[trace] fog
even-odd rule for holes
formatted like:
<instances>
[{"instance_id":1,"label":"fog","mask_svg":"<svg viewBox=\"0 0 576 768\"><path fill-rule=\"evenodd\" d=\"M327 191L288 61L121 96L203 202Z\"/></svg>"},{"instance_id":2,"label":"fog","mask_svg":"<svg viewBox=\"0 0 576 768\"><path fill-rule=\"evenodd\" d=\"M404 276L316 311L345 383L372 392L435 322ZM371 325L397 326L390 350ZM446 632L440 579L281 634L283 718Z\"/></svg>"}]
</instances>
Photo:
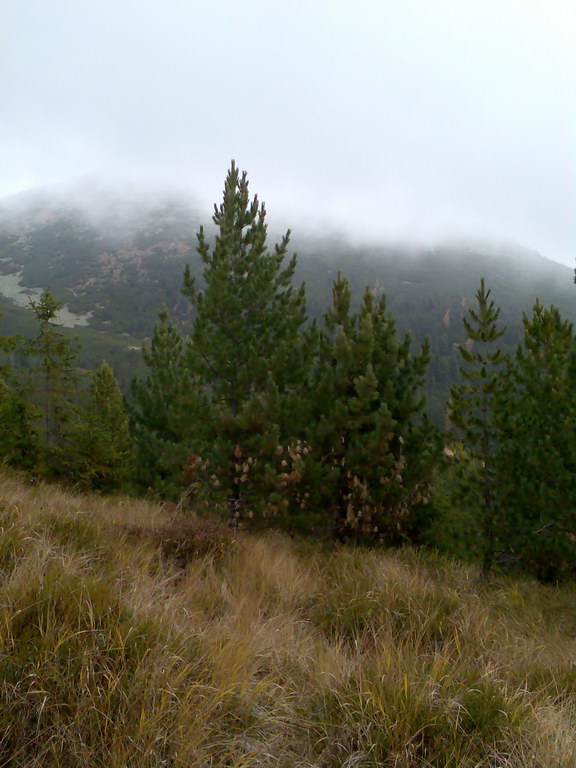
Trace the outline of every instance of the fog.
<instances>
[{"instance_id":1,"label":"fog","mask_svg":"<svg viewBox=\"0 0 576 768\"><path fill-rule=\"evenodd\" d=\"M355 240L433 241L470 238L519 243L571 266L576 252L576 78L576 5L570 0L323 0L313 1L239 0L49 0L6 1L0 6L0 95L4 113L0 126L0 196L10 195L35 187L92 178L139 191L154 189L183 191L209 214L211 202L220 200L224 175L232 157L248 172L252 189L266 201L273 223L320 232L342 230Z\"/></svg>"}]
</instances>

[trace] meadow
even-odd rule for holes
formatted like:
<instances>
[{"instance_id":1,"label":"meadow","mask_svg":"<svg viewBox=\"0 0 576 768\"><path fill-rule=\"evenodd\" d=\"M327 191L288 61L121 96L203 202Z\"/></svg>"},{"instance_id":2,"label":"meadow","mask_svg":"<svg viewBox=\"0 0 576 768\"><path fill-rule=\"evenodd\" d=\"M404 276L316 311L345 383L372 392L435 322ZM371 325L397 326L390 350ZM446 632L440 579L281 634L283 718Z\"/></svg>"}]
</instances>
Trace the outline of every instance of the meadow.
<instances>
[{"instance_id":1,"label":"meadow","mask_svg":"<svg viewBox=\"0 0 576 768\"><path fill-rule=\"evenodd\" d=\"M0 483L0 767L51 768L371 768L572 768L576 763L576 588L572 585L557 587L496 575L481 582L476 569L420 549L383 550L296 540L276 534L236 532L195 518L176 507L122 497L111 498L75 493L54 485L26 482L16 474L2 473Z\"/></svg>"}]
</instances>

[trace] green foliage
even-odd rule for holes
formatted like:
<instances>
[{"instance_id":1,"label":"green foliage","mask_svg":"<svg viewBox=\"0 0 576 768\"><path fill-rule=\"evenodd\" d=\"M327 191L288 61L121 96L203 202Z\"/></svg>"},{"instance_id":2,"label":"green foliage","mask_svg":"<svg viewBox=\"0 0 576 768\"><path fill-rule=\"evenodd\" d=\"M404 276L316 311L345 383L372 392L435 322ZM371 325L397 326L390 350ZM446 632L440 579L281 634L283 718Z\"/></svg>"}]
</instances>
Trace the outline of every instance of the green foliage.
<instances>
[{"instance_id":1,"label":"green foliage","mask_svg":"<svg viewBox=\"0 0 576 768\"><path fill-rule=\"evenodd\" d=\"M201 227L198 237L198 250L203 266L203 290L197 291L190 270L186 268L184 293L188 296L195 311L194 325L187 346L187 362L189 375L202 392L204 417L195 427L194 447L211 479L211 497L222 502L236 518L267 515L270 498L278 486L277 450L299 436L297 415L300 391L305 382L316 335L314 329L303 330L307 318L304 285L297 290L291 285L297 260L294 255L285 266L289 242L289 231L271 252L267 246L266 210L256 197L250 199L247 177L232 164L226 179L222 204L216 208L213 220L218 232L212 246Z\"/></svg>"},{"instance_id":2,"label":"green foliage","mask_svg":"<svg viewBox=\"0 0 576 768\"><path fill-rule=\"evenodd\" d=\"M120 487L128 479L132 465L133 443L129 428L128 416L120 390L110 367L105 361L95 373L90 387L88 404L81 413L79 421L71 429L72 451L65 459L74 477L90 488L102 490L109 490Z\"/></svg>"},{"instance_id":3,"label":"green foliage","mask_svg":"<svg viewBox=\"0 0 576 768\"><path fill-rule=\"evenodd\" d=\"M160 313L150 345L143 348L143 357L149 372L145 380L134 379L132 385L131 413L136 444L135 477L138 484L145 489L151 487L164 495L177 496L182 492L183 468L187 457L191 450L190 442L205 411L200 393L188 370L184 344L181 334L169 318L168 313L164 308Z\"/></svg>"},{"instance_id":4,"label":"green foliage","mask_svg":"<svg viewBox=\"0 0 576 768\"><path fill-rule=\"evenodd\" d=\"M470 494L462 493L462 480L467 479L471 469L469 459L461 444L453 444L447 448L448 456L437 466L431 497L431 512L423 522L421 533L421 538L424 543L451 557L457 558L462 561L482 565L485 548L482 516L478 514L478 501Z\"/></svg>"},{"instance_id":5,"label":"green foliage","mask_svg":"<svg viewBox=\"0 0 576 768\"><path fill-rule=\"evenodd\" d=\"M493 344L502 337L506 329L497 327L500 311L489 298L491 292L485 288L485 282L482 278L480 287L476 295L478 310L469 309L470 319L464 318L463 323L467 333L468 343L459 347L461 356L465 364L461 369L461 374L467 383L452 390L450 415L452 423L466 433L467 442L476 447L476 454L483 459L490 453L494 442L490 425L494 409L494 395L497 390L498 373L506 358L500 349L494 349Z\"/></svg>"},{"instance_id":6,"label":"green foliage","mask_svg":"<svg viewBox=\"0 0 576 768\"><path fill-rule=\"evenodd\" d=\"M497 466L497 477L503 497L502 534L504 543L525 570L542 578L554 579L573 574L576 554L576 342L571 323L562 319L556 307L545 308L537 301L531 315L524 318L525 336L506 372L507 391L498 415L498 426L502 436Z\"/></svg>"},{"instance_id":7,"label":"green foliage","mask_svg":"<svg viewBox=\"0 0 576 768\"><path fill-rule=\"evenodd\" d=\"M6 355L13 350L16 344L15 338L6 335L0 334L0 355ZM10 366L7 359L5 360L0 357L0 382L5 382L10 373ZM0 312L0 318L4 314Z\"/></svg>"},{"instance_id":8,"label":"green foliage","mask_svg":"<svg viewBox=\"0 0 576 768\"><path fill-rule=\"evenodd\" d=\"M0 335L0 354L6 354L6 360L0 363L0 462L4 462L10 466L27 469L33 469L36 463L37 455L37 437L32 422L32 416L29 406L20 394L15 389L14 373L9 363L8 355L15 349L18 341L15 337Z\"/></svg>"},{"instance_id":9,"label":"green foliage","mask_svg":"<svg viewBox=\"0 0 576 768\"><path fill-rule=\"evenodd\" d=\"M29 405L24 398L0 380L0 460L13 467L28 470L35 469L38 457L38 437L34 425L34 417Z\"/></svg>"},{"instance_id":10,"label":"green foliage","mask_svg":"<svg viewBox=\"0 0 576 768\"><path fill-rule=\"evenodd\" d=\"M304 287L294 291L292 280L296 264L295 256L284 266L289 244L289 231L271 253L267 248L266 210L256 197L250 200L246 173L240 175L233 162L225 183L223 203L216 210L213 219L218 231L212 250L202 228L198 236L198 249L204 268L205 290L197 292L188 268L185 274L185 290L197 312L191 339L192 365L214 389L214 399L223 400L234 413L252 393L267 389L272 378L283 390L300 377L298 334L306 320Z\"/></svg>"},{"instance_id":11,"label":"green foliage","mask_svg":"<svg viewBox=\"0 0 576 768\"><path fill-rule=\"evenodd\" d=\"M338 534L372 539L379 538L395 541L414 537L414 511L427 500L433 466L440 452L437 436L424 415L424 398L421 392L429 359L428 344L423 344L420 354L411 355L409 335L398 341L394 320L386 308L385 296L377 300L370 289L366 289L359 312L353 315L350 310L350 288L347 280L341 276L334 282L332 307L325 315L326 333L322 335L320 356L312 388L315 400L308 438L322 470L323 505L330 511Z\"/></svg>"},{"instance_id":12,"label":"green foliage","mask_svg":"<svg viewBox=\"0 0 576 768\"><path fill-rule=\"evenodd\" d=\"M460 501L464 508L478 509L482 531L484 555L483 572L487 572L497 556L501 562L519 566L532 575L545 579L558 579L573 573L576 542L574 479L576 475L576 345L571 323L562 319L557 307L546 309L537 301L531 315L524 317L524 337L513 360L491 347L504 333L496 327L499 312L492 303L482 281L478 295L478 311L471 314L471 321L465 324L469 339L469 345L462 347L464 384L452 390L451 411L453 421L462 431L466 450L458 457Z\"/></svg>"},{"instance_id":13,"label":"green foliage","mask_svg":"<svg viewBox=\"0 0 576 768\"><path fill-rule=\"evenodd\" d=\"M396 541L415 538L416 512L426 501L435 460L439 450L437 436L424 415L423 387L430 356L426 342L419 354L411 355L409 335L398 341L395 325L383 298L377 301L368 289L358 314L352 313L349 283L341 278L335 283L333 308L325 315L326 329L321 340L314 324L307 325L304 286L294 288L295 255L287 263L289 232L271 252L267 246L266 210L256 197L250 198L246 174L240 174L233 162L226 179L222 204L215 208L216 235L213 242L200 229L197 246L203 266L201 291L189 269L185 270L184 291L192 305L194 322L186 344L164 311L150 347L143 354L150 373L145 382L135 382L133 412L138 444L137 471L142 481L163 493L174 493L184 459L188 495L197 508L218 508L235 518L254 522L271 520L290 529L335 529L339 534Z\"/></svg>"},{"instance_id":14,"label":"green foliage","mask_svg":"<svg viewBox=\"0 0 576 768\"><path fill-rule=\"evenodd\" d=\"M68 338L59 328L55 322L56 315L63 305L54 298L51 292L47 289L37 302L31 301L31 307L36 319L37 331L35 338L26 340L23 345L23 352L34 360L27 372L26 387L33 403L38 407L40 414L39 432L41 437L41 448L43 469L49 472L58 471L61 453L66 451L66 443L69 438L68 431L75 414L80 380L80 374L74 365L78 352L77 340Z\"/></svg>"},{"instance_id":15,"label":"green foliage","mask_svg":"<svg viewBox=\"0 0 576 768\"><path fill-rule=\"evenodd\" d=\"M469 319L463 319L468 338L467 344L459 346L463 364L460 370L465 383L452 389L450 396L450 417L453 423L462 433L466 450L461 461L460 491L463 502L477 506L481 520L484 553L483 572L487 574L493 563L495 552L495 528L498 491L494 470L494 463L497 450L497 434L495 420L495 411L501 391L501 370L507 358L495 344L505 334L505 329L498 326L500 311L490 299L490 290L486 290L483 278L476 296L477 310L469 309Z\"/></svg>"}]
</instances>

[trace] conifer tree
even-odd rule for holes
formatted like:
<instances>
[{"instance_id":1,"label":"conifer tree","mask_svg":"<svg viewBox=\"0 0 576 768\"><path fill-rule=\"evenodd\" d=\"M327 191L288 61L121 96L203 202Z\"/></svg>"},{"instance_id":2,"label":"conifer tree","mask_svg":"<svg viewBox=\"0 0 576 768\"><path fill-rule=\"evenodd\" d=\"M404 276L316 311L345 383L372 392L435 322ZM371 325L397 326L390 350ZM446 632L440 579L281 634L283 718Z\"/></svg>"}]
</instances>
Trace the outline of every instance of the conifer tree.
<instances>
[{"instance_id":1,"label":"conifer tree","mask_svg":"<svg viewBox=\"0 0 576 768\"><path fill-rule=\"evenodd\" d=\"M385 296L375 299L373 292L367 287L359 312L352 315L350 308L351 295L348 281L340 275L333 286L333 306L325 315L326 332L322 337L319 365L315 373L316 414L309 436L313 456L319 456L323 471L324 505L330 509L338 534L396 542L414 536L414 513L428 495L432 469L439 451L439 444L434 431L424 415L424 398L421 392L429 359L428 344L424 344L419 354L410 355L410 335L398 341L394 320L386 308Z\"/></svg>"},{"instance_id":2,"label":"conifer tree","mask_svg":"<svg viewBox=\"0 0 576 768\"><path fill-rule=\"evenodd\" d=\"M78 421L71 430L73 451L66 459L75 477L88 487L99 490L110 490L121 487L129 477L133 456L133 443L129 428L129 419L118 384L111 369L104 361L94 374L89 390L89 400Z\"/></svg>"},{"instance_id":3,"label":"conifer tree","mask_svg":"<svg viewBox=\"0 0 576 768\"><path fill-rule=\"evenodd\" d=\"M11 466L22 469L31 470L35 468L37 460L37 435L33 425L33 416L29 405L18 390L17 378L9 362L8 356L17 346L17 338L0 334L0 353L5 359L0 358L0 460Z\"/></svg>"},{"instance_id":4,"label":"conifer tree","mask_svg":"<svg viewBox=\"0 0 576 768\"><path fill-rule=\"evenodd\" d=\"M265 510L267 493L274 487L276 449L298 436L296 418L298 393L305 380L315 336L314 329L304 333L306 314L304 285L296 290L292 284L296 263L295 255L286 263L290 232L272 250L268 250L265 206L256 197L250 199L246 173L240 174L233 161L226 179L222 204L216 207L213 219L217 229L213 245L202 228L198 235L198 249L203 265L203 288L198 291L188 269L185 274L185 291L195 310L195 320L188 346L188 363L191 376L200 383L205 397L205 422L198 434L200 438L199 453L208 461L221 495L235 515L250 516Z\"/></svg>"},{"instance_id":5,"label":"conifer tree","mask_svg":"<svg viewBox=\"0 0 576 768\"><path fill-rule=\"evenodd\" d=\"M13 388L4 382L0 381L0 461L18 469L31 470L35 469L38 457L38 439L34 424L33 413L24 398Z\"/></svg>"},{"instance_id":6,"label":"conifer tree","mask_svg":"<svg viewBox=\"0 0 576 768\"><path fill-rule=\"evenodd\" d=\"M0 382L5 383L10 373L10 367L7 355L14 349L16 343L15 338L0 334ZM0 319L4 314L0 313Z\"/></svg>"},{"instance_id":7,"label":"conifer tree","mask_svg":"<svg viewBox=\"0 0 576 768\"><path fill-rule=\"evenodd\" d=\"M501 444L496 470L502 491L504 512L502 530L505 544L522 568L539 578L554 579L573 574L576 568L576 344L572 324L562 319L556 307L545 308L537 301L530 316L524 316L524 338L506 372L507 392L498 412Z\"/></svg>"},{"instance_id":8,"label":"conifer tree","mask_svg":"<svg viewBox=\"0 0 576 768\"><path fill-rule=\"evenodd\" d=\"M476 294L477 309L469 308L469 318L463 319L468 341L459 347L463 362L460 372L464 380L464 384L451 388L449 411L452 423L461 430L468 458L461 475L461 496L479 507L481 516L483 537L483 560L482 571L484 575L492 568L495 552L495 530L498 499L494 467L498 444L495 413L501 391L501 371L507 358L495 344L507 330L498 326L500 310L490 298L490 293L483 278Z\"/></svg>"},{"instance_id":9,"label":"conifer tree","mask_svg":"<svg viewBox=\"0 0 576 768\"><path fill-rule=\"evenodd\" d=\"M55 299L51 292L47 289L37 301L31 301L31 308L36 318L38 331L36 337L25 342L23 346L24 353L36 359L29 371L28 387L41 413L39 430L46 471L58 471L62 452L67 438L67 429L73 419L77 406L80 381L80 373L74 364L78 354L78 341L76 337L70 338L60 331L55 319L63 305Z\"/></svg>"},{"instance_id":10,"label":"conifer tree","mask_svg":"<svg viewBox=\"0 0 576 768\"><path fill-rule=\"evenodd\" d=\"M145 488L151 487L164 495L177 496L182 492L183 467L192 449L190 445L192 437L200 431L200 420L204 414L200 392L188 370L184 342L181 334L169 317L167 310L162 309L150 345L144 345L143 352L144 360L148 368L148 375L144 381L135 380L132 384L131 413L136 444L135 477L138 484Z\"/></svg>"}]
</instances>

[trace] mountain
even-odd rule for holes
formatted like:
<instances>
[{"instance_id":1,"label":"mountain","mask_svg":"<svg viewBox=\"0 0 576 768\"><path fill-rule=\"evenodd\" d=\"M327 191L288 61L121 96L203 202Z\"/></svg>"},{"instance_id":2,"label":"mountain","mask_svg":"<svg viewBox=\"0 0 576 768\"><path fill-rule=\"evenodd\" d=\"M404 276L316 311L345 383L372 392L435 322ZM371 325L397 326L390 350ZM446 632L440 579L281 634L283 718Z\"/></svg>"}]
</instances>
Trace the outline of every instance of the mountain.
<instances>
[{"instance_id":1,"label":"mountain","mask_svg":"<svg viewBox=\"0 0 576 768\"><path fill-rule=\"evenodd\" d=\"M87 187L70 195L41 189L0 202L0 307L3 332L31 332L31 312L26 308L31 295L48 287L67 308L61 320L83 339L85 365L93 365L106 356L124 385L142 366L139 348L152 332L158 310L165 305L184 329L191 318L188 302L180 293L184 267L187 263L201 282L201 268L195 248L199 224L212 231L210 214L179 194L152 195L137 191ZM576 321L576 294L570 269L519 246L463 243L432 247L400 245L364 245L351 243L343 236L317 237L298 235L291 241L299 256L297 278L306 282L310 314L319 317L331 300L331 285L339 270L348 276L357 302L367 284L385 293L400 329L410 330L416 343L429 336L433 347L428 390L431 413L441 422L446 389L456 376L459 362L456 345L464 341L461 319L473 301L481 277L485 277L495 302L502 307L502 321L509 327L503 343L511 348L520 337L522 312L529 312L536 298L546 304L555 303L566 317Z\"/></svg>"}]
</instances>

